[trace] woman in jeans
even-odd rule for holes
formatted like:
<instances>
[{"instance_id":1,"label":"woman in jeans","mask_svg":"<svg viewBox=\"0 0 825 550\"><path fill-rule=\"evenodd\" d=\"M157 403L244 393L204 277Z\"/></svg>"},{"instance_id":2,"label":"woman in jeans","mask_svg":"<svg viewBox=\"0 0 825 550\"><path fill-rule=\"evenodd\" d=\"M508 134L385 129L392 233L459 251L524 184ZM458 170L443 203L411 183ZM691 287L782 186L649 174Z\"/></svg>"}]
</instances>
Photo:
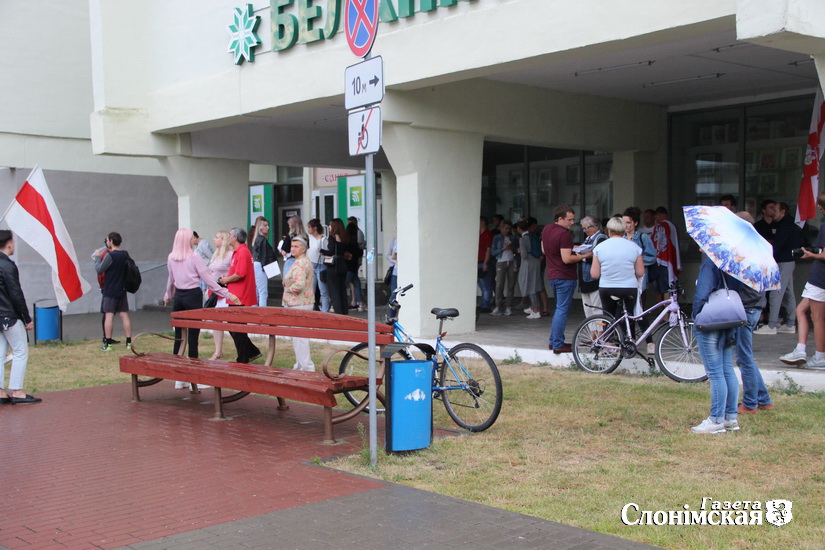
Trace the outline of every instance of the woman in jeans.
<instances>
[{"instance_id":1,"label":"woman in jeans","mask_svg":"<svg viewBox=\"0 0 825 550\"><path fill-rule=\"evenodd\" d=\"M737 409L739 383L733 367L733 352L736 335L736 328L703 332L695 331L700 353L710 384L711 399L710 416L691 429L694 433L707 434L715 434L738 430ZM725 274L710 261L704 261L700 267L693 307L694 318L702 311L712 292L722 288L726 285L735 287L739 284Z\"/></svg>"},{"instance_id":2,"label":"woman in jeans","mask_svg":"<svg viewBox=\"0 0 825 550\"><path fill-rule=\"evenodd\" d=\"M255 275L257 299L259 307L266 307L268 300L268 278L263 269L263 267L275 261L275 256L273 248L269 242L270 224L268 220L263 217L259 217L255 227L255 235L252 248L253 264Z\"/></svg>"},{"instance_id":3,"label":"woman in jeans","mask_svg":"<svg viewBox=\"0 0 825 550\"><path fill-rule=\"evenodd\" d=\"M322 224L318 218L314 218L308 222L307 228L309 239L309 247L306 254L314 269L315 280L320 298L320 311L324 312L328 312L330 308L330 298L326 278L326 267L323 262L323 257L321 254L321 249L326 248L326 244Z\"/></svg>"}]
</instances>

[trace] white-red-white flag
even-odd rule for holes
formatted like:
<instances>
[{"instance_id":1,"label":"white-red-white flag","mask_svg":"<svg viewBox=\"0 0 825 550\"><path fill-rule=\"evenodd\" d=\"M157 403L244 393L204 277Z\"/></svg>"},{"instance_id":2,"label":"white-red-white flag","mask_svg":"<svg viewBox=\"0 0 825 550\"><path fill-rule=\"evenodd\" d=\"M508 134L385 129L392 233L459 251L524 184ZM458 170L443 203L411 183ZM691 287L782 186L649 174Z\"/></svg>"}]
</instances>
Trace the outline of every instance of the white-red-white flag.
<instances>
[{"instance_id":1,"label":"white-red-white flag","mask_svg":"<svg viewBox=\"0 0 825 550\"><path fill-rule=\"evenodd\" d=\"M803 174L798 197L798 203L795 221L801 228L805 221L816 217L816 201L819 188L819 168L822 155L822 140L823 124L825 124L825 104L821 88L817 89L803 168Z\"/></svg>"},{"instance_id":2,"label":"white-red-white flag","mask_svg":"<svg viewBox=\"0 0 825 550\"><path fill-rule=\"evenodd\" d=\"M76 300L91 289L91 285L81 277L78 263L74 247L50 192L40 166L35 166L9 207L4 217L15 237L23 240L42 256L52 268L52 276L57 302L61 311L65 311L69 302Z\"/></svg>"}]
</instances>

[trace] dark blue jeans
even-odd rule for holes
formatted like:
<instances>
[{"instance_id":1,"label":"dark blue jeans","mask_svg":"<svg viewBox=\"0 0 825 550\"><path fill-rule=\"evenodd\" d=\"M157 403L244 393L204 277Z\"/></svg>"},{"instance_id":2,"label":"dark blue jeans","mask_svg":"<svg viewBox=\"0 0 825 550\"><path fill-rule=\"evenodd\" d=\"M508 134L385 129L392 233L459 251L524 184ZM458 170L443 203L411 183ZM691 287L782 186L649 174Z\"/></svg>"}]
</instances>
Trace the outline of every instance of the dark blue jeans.
<instances>
[{"instance_id":1,"label":"dark blue jeans","mask_svg":"<svg viewBox=\"0 0 825 550\"><path fill-rule=\"evenodd\" d=\"M555 296L556 306L552 321L549 343L550 348L554 349L559 349L564 345L565 341L564 331L566 326L569 310L577 284L577 280L555 279L550 279L549 282Z\"/></svg>"},{"instance_id":2,"label":"dark blue jeans","mask_svg":"<svg viewBox=\"0 0 825 550\"><path fill-rule=\"evenodd\" d=\"M771 400L759 368L754 361L752 343L752 333L756 329L761 312L760 309L748 308L746 312L748 320L748 324L737 329L735 354L737 363L740 369L743 389L742 403L749 409L754 409L761 405L771 404Z\"/></svg>"}]
</instances>

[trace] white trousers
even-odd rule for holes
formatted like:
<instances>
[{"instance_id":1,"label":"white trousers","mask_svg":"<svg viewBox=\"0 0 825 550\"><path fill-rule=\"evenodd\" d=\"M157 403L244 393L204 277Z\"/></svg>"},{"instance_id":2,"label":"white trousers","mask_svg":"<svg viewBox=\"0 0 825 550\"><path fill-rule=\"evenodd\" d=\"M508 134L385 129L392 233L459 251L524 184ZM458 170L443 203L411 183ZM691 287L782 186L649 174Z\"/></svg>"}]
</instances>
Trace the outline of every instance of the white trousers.
<instances>
[{"instance_id":1,"label":"white trousers","mask_svg":"<svg viewBox=\"0 0 825 550\"><path fill-rule=\"evenodd\" d=\"M8 390L23 390L28 357L28 346L25 326L22 320L17 320L17 322L6 331L0 331L0 388L4 388L3 384L5 379L5 359L8 347L11 347L13 355Z\"/></svg>"},{"instance_id":2,"label":"white trousers","mask_svg":"<svg viewBox=\"0 0 825 550\"><path fill-rule=\"evenodd\" d=\"M310 343L308 338L293 338L293 345L296 358L296 362L293 368L300 371L308 371L313 372L316 370L310 354ZM314 304L308 304L310 305L294 306L283 306L288 308L306 310L314 310Z\"/></svg>"}]
</instances>

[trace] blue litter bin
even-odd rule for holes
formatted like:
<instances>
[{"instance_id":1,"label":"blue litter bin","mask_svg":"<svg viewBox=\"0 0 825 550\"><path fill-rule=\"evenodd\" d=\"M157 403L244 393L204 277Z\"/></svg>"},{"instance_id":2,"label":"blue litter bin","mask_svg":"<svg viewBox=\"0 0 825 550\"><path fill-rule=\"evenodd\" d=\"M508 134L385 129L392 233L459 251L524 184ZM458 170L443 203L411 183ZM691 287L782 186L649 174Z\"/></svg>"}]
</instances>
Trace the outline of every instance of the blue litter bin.
<instances>
[{"instance_id":1,"label":"blue litter bin","mask_svg":"<svg viewBox=\"0 0 825 550\"><path fill-rule=\"evenodd\" d=\"M36 346L38 340L62 340L62 313L57 305L45 307L34 304L34 342Z\"/></svg>"},{"instance_id":2,"label":"blue litter bin","mask_svg":"<svg viewBox=\"0 0 825 550\"><path fill-rule=\"evenodd\" d=\"M386 377L387 409L385 431L385 449L389 452L416 450L428 447L432 440L432 361L391 361Z\"/></svg>"}]
</instances>

